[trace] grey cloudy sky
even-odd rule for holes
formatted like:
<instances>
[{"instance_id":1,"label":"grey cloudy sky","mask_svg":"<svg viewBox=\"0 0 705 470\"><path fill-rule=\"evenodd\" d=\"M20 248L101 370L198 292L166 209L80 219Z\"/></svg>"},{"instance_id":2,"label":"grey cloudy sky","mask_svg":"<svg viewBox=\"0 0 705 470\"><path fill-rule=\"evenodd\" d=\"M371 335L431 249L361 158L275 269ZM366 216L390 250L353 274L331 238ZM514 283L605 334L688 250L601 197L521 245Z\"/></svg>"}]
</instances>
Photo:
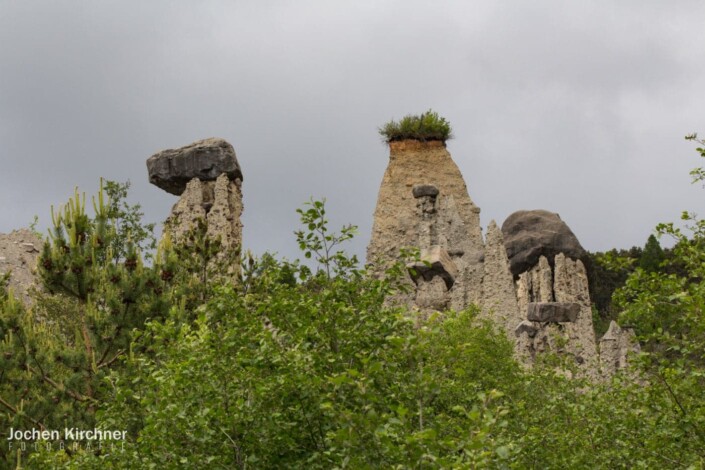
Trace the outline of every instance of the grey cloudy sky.
<instances>
[{"instance_id":1,"label":"grey cloudy sky","mask_svg":"<svg viewBox=\"0 0 705 470\"><path fill-rule=\"evenodd\" d=\"M258 253L268 250L290 257L298 256L292 231L297 228L296 208L311 197L326 197L333 224L355 223L361 234L351 249L362 256L369 237L378 188L389 156L375 129L385 121L432 108L451 121L456 138L447 145L467 181L471 198L481 207L484 227L494 218L500 223L514 210L541 208L559 212L589 251L643 244L658 222L676 220L682 210L705 212L705 190L689 184L688 170L700 163L685 134L705 130L705 3L701 1L434 1L118 1L85 2L0 0L0 233L28 225L37 214L42 228L50 223L49 205L66 202L75 185L91 194L97 189L99 176L132 183L132 201L141 203L149 221L162 221L177 198L149 184L144 160L156 151L214 135L233 143L244 173L245 246Z\"/></svg>"}]
</instances>

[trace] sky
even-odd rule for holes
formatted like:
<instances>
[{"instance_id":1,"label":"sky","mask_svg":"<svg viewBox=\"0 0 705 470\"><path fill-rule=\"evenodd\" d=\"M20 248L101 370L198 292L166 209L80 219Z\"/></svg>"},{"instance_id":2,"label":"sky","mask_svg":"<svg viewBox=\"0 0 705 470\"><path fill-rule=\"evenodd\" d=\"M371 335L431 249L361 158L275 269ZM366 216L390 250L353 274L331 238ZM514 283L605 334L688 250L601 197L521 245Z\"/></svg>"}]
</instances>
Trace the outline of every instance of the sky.
<instances>
[{"instance_id":1,"label":"sky","mask_svg":"<svg viewBox=\"0 0 705 470\"><path fill-rule=\"evenodd\" d=\"M299 228L296 209L311 198L325 198L332 229L352 222L360 232L347 249L363 258L370 235L377 193L390 154L376 129L390 119L434 109L451 122L455 137L447 146L465 178L471 199L480 207L483 227L524 208L557 211L589 251L642 246L658 222L677 221L683 210L705 213L705 189L690 184L689 169L702 164L686 134L705 130L705 2L640 0L575 2L555 1L335 1L325 0L273 1L62 1L0 0L0 233L29 225L37 215L41 231L51 224L50 206L65 203L76 187L94 195L100 178L131 182L130 202L142 204L146 221L162 222L177 198L148 183L145 160L154 153L208 137L221 137L233 144L244 175L244 247L258 254L268 251L290 258L299 257L293 231Z\"/></svg>"}]
</instances>

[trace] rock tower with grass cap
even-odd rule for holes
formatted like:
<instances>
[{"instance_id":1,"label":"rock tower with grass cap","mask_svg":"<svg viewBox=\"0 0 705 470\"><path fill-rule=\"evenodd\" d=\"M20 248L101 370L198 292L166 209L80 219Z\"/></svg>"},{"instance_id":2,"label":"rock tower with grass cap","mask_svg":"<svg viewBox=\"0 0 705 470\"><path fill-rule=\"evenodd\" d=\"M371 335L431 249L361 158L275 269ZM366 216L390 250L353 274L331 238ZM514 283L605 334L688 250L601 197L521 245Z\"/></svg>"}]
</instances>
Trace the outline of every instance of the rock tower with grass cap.
<instances>
[{"instance_id":1,"label":"rock tower with grass cap","mask_svg":"<svg viewBox=\"0 0 705 470\"><path fill-rule=\"evenodd\" d=\"M491 220L484 240L480 223L480 210L470 198L463 178L446 147L446 140L451 137L450 124L436 113L430 111L418 116L407 116L399 121L391 121L381 128L380 132L389 146L389 162L380 187L367 259L371 271L380 276L401 257L404 249L418 253L417 258L407 262L409 277L405 280L409 289L389 300L420 312L422 318L448 309L461 310L473 304L480 306L480 316L489 319L514 342L517 356L529 366L541 352L552 351L562 355L575 365L581 375L596 378L600 376L600 360L593 327L587 275L581 259L585 254L576 237L558 215L545 211L521 211L511 216L500 228ZM615 326L603 343L612 347L602 374L608 376L624 365L628 341Z\"/></svg>"}]
</instances>

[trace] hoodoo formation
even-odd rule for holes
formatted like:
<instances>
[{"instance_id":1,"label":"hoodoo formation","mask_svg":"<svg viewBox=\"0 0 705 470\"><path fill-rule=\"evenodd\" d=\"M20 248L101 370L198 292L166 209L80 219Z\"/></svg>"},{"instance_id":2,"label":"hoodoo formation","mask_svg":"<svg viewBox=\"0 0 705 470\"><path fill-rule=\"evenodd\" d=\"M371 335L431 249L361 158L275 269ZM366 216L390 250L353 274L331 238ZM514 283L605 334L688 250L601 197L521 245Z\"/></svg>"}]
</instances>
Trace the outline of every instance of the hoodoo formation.
<instances>
[{"instance_id":1,"label":"hoodoo formation","mask_svg":"<svg viewBox=\"0 0 705 470\"><path fill-rule=\"evenodd\" d=\"M434 312L465 309L474 304L480 307L481 317L489 319L514 342L517 358L530 366L541 352L553 351L573 360L583 375L590 377L608 377L627 366L629 354L639 350L632 330L613 323L597 344L594 332L587 274L583 262L585 252L575 235L557 214L543 210L519 211L509 216L500 229L494 221L490 221L484 238L480 222L480 210L470 198L463 176L446 148L445 140L450 137L450 128L444 119L429 111L421 116L421 127L412 115L397 123L393 121L381 130L389 145L389 162L380 186L367 258L372 273L379 276L402 257L405 249L418 251L418 259L408 261L407 291L388 300L420 313L420 320ZM178 148L158 152L147 160L150 182L170 193L180 196L168 217L165 229L175 240L182 239L200 219L206 222L206 237L220 240L224 253L239 252L242 241L242 173L232 145L222 139L210 138ZM33 271L40 242L29 230L0 235L0 275L11 271L10 284L28 302L27 290L35 283ZM232 263L232 272L239 271L239 258ZM424 137L428 122L434 129Z\"/></svg>"},{"instance_id":2,"label":"hoodoo formation","mask_svg":"<svg viewBox=\"0 0 705 470\"><path fill-rule=\"evenodd\" d=\"M371 239L367 252L367 262L378 276L389 266L400 258L402 249L419 250L420 260L408 264L410 292L391 299L424 314L447 309L461 310L475 304L481 308L481 316L490 319L515 342L517 357L530 366L540 352L552 351L572 358L582 374L590 377L609 376L626 365L627 352L638 349L628 331L613 325L600 343L606 345L601 366L594 331L586 270L581 260L586 253L573 233L557 214L542 210L516 212L505 221L501 229L491 220L484 240L480 223L480 209L472 202L462 175L447 150L444 138L426 141L413 120L418 119L422 128L429 113L417 117L408 116L398 123L393 121L379 131L387 137L390 151L389 162L380 186ZM400 133L389 134L405 124L414 130L414 138L399 138Z\"/></svg>"},{"instance_id":3,"label":"hoodoo formation","mask_svg":"<svg viewBox=\"0 0 705 470\"><path fill-rule=\"evenodd\" d=\"M222 139L210 138L195 142L180 148L160 151L147 160L147 164L150 182L166 191L181 196L173 207L166 224L166 228L174 239L179 239L192 228L199 219L207 221L207 237L220 240L224 250L238 250L242 242L242 228L241 217L243 209L242 196L242 184L243 176L232 145Z\"/></svg>"},{"instance_id":4,"label":"hoodoo formation","mask_svg":"<svg viewBox=\"0 0 705 470\"><path fill-rule=\"evenodd\" d=\"M438 268L438 276L421 276L415 279L416 290L406 301L423 309L440 310L444 308L462 309L470 303L479 302L481 296L482 264L484 252L479 216L479 209L470 198L460 171L447 150L444 141L431 141L404 140L391 142L389 163L380 186L371 240L367 252L367 259L374 271L381 273L398 258L400 249L412 246L420 250L422 259L446 268ZM454 282L446 282L451 276Z\"/></svg>"}]
</instances>

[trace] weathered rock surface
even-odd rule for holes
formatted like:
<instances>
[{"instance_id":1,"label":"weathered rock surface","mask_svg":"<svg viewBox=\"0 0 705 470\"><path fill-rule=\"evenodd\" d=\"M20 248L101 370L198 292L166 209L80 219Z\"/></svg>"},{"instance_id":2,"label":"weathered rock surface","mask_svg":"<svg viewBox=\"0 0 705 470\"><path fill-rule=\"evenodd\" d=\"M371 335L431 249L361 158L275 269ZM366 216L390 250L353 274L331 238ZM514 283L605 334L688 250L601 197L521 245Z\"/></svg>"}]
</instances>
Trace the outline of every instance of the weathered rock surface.
<instances>
[{"instance_id":1,"label":"weathered rock surface","mask_svg":"<svg viewBox=\"0 0 705 470\"><path fill-rule=\"evenodd\" d=\"M195 178L204 181L215 181L221 174L225 173L231 181L243 180L243 176L233 148L227 141L215 137L197 141L180 148L163 150L148 158L147 165L150 182L170 193L180 196L184 191L188 182Z\"/></svg>"},{"instance_id":2,"label":"weathered rock surface","mask_svg":"<svg viewBox=\"0 0 705 470\"><path fill-rule=\"evenodd\" d=\"M527 315L527 320L534 322L550 322L554 323L575 322L580 312L580 305L576 303L546 302L533 302L528 304Z\"/></svg>"},{"instance_id":3,"label":"weathered rock surface","mask_svg":"<svg viewBox=\"0 0 705 470\"><path fill-rule=\"evenodd\" d=\"M573 259L582 259L585 255L585 251L569 227L563 222L558 214L543 210L533 210L529 211L518 211L510 215L502 225L502 231L512 274L517 278L520 274L529 270L537 264L541 256L546 257L551 262L560 252Z\"/></svg>"},{"instance_id":4,"label":"weathered rock surface","mask_svg":"<svg viewBox=\"0 0 705 470\"><path fill-rule=\"evenodd\" d=\"M28 229L19 229L7 234L0 234L0 277L10 271L9 287L17 297L27 304L30 300L28 293L32 288L37 286L36 269L36 263L42 247L42 241Z\"/></svg>"},{"instance_id":5,"label":"weathered rock surface","mask_svg":"<svg viewBox=\"0 0 705 470\"><path fill-rule=\"evenodd\" d=\"M628 367L629 356L640 353L640 347L633 329L620 327L615 321L612 320L607 331L600 340L600 363L603 376L607 378Z\"/></svg>"},{"instance_id":6,"label":"weathered rock surface","mask_svg":"<svg viewBox=\"0 0 705 470\"><path fill-rule=\"evenodd\" d=\"M216 181L202 181L194 177L187 185L179 200L174 206L168 219L166 226L174 240L179 240L201 219L207 222L207 236L213 239L220 239L224 249L236 249L240 247L242 242L242 226L240 218L243 210L241 186L240 180L231 181L226 174L221 174Z\"/></svg>"},{"instance_id":7,"label":"weathered rock surface","mask_svg":"<svg viewBox=\"0 0 705 470\"><path fill-rule=\"evenodd\" d=\"M469 197L462 176L442 142L401 141L390 143L390 159L379 192L371 240L367 252L367 262L378 275L400 258L401 248L415 248L420 250L422 262L409 262L409 291L387 300L406 305L418 312L417 320L422 322L431 313L450 309L461 310L473 304L480 305L482 318L489 318L514 341L516 355L528 368L538 355L550 351L575 360L580 375L596 379L600 374L599 360L593 327L587 275L581 259L586 253L573 233L557 214L546 211L519 211L508 218L500 229L493 220L483 241L479 219L479 210ZM624 348L620 346L607 360L619 363ZM604 354L609 354L612 339L608 335Z\"/></svg>"},{"instance_id":8,"label":"weathered rock surface","mask_svg":"<svg viewBox=\"0 0 705 470\"><path fill-rule=\"evenodd\" d=\"M445 282L447 290L452 287L458 274L455 264L446 251L440 246L436 245L427 249L423 249L420 254L419 261L410 263L408 265L411 277L417 285L421 279L429 283L435 276L439 276Z\"/></svg>"},{"instance_id":9,"label":"weathered rock surface","mask_svg":"<svg viewBox=\"0 0 705 470\"><path fill-rule=\"evenodd\" d=\"M587 273L582 261L568 258L565 254L561 253L555 257L554 268L554 296L556 302L572 302L580 304L580 313L576 321L566 326L570 339L570 349L580 364L580 358L584 359L587 367L592 375L598 363L597 348L592 317L592 309L589 291Z\"/></svg>"},{"instance_id":10,"label":"weathered rock surface","mask_svg":"<svg viewBox=\"0 0 705 470\"><path fill-rule=\"evenodd\" d=\"M523 319L519 310L512 276L509 270L508 260L503 243L502 234L495 221L491 221L487 230L484 255L484 271L482 285L482 296L481 301L482 315L493 320L499 327L504 329L508 337L513 338L516 325Z\"/></svg>"},{"instance_id":11,"label":"weathered rock surface","mask_svg":"<svg viewBox=\"0 0 705 470\"><path fill-rule=\"evenodd\" d=\"M568 258L562 253L555 256L553 268L545 257L541 256L537 264L527 272L521 273L516 281L516 290L521 311L527 312L531 303L550 302L577 304L579 312L573 322L552 323L533 322L537 330L533 339L521 334L520 341L528 350L523 355L533 357L538 353L548 350L573 356L577 364L581 366L586 375L594 378L598 377L598 356L592 320L592 314L588 288L587 274L581 261Z\"/></svg>"},{"instance_id":12,"label":"weathered rock surface","mask_svg":"<svg viewBox=\"0 0 705 470\"><path fill-rule=\"evenodd\" d=\"M435 197L439 194L439 190L434 185L426 184L421 185L415 185L412 189L412 193L415 198L419 198L425 196Z\"/></svg>"},{"instance_id":13,"label":"weathered rock surface","mask_svg":"<svg viewBox=\"0 0 705 470\"><path fill-rule=\"evenodd\" d=\"M450 306L449 304L450 300L447 295L448 289L445 280L439 276L435 276L428 281L422 278L419 282L416 289L414 300L415 307L419 309L421 312L428 313L447 310Z\"/></svg>"},{"instance_id":14,"label":"weathered rock surface","mask_svg":"<svg viewBox=\"0 0 705 470\"><path fill-rule=\"evenodd\" d=\"M538 327L532 322L527 320L522 320L519 324L515 329L515 336L519 337L523 334L525 334L532 339L538 331Z\"/></svg>"},{"instance_id":15,"label":"weathered rock surface","mask_svg":"<svg viewBox=\"0 0 705 470\"><path fill-rule=\"evenodd\" d=\"M375 213L371 239L367 252L367 261L375 272L381 275L389 265L399 259L401 248L415 247L421 250L438 245L449 254L458 272L451 289L442 293L438 287L433 290L433 295L440 295L443 299L437 299L430 303L447 305L455 309L465 308L470 301L479 302L481 294L483 247L478 208L469 197L462 175L442 142L424 142L407 140L390 143L390 159L380 187ZM412 292L405 296L399 296L395 301L412 306L416 304L416 293Z\"/></svg>"}]
</instances>

